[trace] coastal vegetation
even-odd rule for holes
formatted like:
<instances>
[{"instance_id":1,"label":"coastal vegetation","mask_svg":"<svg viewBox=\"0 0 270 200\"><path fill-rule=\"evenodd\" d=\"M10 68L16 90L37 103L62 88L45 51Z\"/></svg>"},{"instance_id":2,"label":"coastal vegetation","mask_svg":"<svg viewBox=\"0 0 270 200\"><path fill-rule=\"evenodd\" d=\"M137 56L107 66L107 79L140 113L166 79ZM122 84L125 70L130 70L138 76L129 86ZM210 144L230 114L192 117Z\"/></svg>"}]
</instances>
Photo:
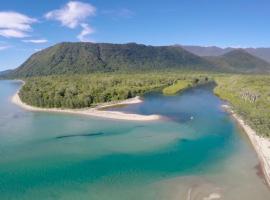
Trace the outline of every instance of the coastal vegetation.
<instances>
[{"instance_id":1,"label":"coastal vegetation","mask_svg":"<svg viewBox=\"0 0 270 200\"><path fill-rule=\"evenodd\" d=\"M36 77L25 79L26 82L20 91L19 94L23 102L33 106L49 108L82 108L94 106L100 103L123 100L137 96L153 90L168 88L164 90L171 93L170 94L176 93L181 85L181 90L193 85L202 82L199 80L209 80L204 74L177 72L163 72L161 73L135 73L131 74L121 73L123 74L115 73L99 73L88 75L79 75L69 76L65 75L59 76ZM174 83L178 83L176 87ZM189 83L187 84L179 84L181 83Z\"/></svg>"},{"instance_id":2,"label":"coastal vegetation","mask_svg":"<svg viewBox=\"0 0 270 200\"><path fill-rule=\"evenodd\" d=\"M217 76L215 79L217 86L214 90L215 94L223 99L228 101L232 106L234 111L244 118L245 122L251 126L259 135L270 137L270 77L261 75L262 76L248 75L234 75L228 76Z\"/></svg>"}]
</instances>

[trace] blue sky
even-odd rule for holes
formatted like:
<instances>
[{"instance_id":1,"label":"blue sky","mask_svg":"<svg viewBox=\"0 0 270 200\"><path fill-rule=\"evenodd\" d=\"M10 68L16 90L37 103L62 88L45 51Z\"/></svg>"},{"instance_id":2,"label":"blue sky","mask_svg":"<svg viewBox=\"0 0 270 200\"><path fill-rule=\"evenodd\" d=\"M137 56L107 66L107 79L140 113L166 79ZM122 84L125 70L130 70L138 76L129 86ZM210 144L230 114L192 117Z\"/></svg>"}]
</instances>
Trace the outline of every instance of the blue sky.
<instances>
[{"instance_id":1,"label":"blue sky","mask_svg":"<svg viewBox=\"0 0 270 200\"><path fill-rule=\"evenodd\" d=\"M84 0L78 1L56 0L2 0L0 7L0 71L10 68L15 68L25 61L30 55L39 50L63 41L82 41L119 43L134 42L152 45L160 45L183 44L209 46L214 45L224 47L230 46L239 47L270 47L270 28L269 24L270 14L270 1L262 0Z\"/></svg>"}]
</instances>

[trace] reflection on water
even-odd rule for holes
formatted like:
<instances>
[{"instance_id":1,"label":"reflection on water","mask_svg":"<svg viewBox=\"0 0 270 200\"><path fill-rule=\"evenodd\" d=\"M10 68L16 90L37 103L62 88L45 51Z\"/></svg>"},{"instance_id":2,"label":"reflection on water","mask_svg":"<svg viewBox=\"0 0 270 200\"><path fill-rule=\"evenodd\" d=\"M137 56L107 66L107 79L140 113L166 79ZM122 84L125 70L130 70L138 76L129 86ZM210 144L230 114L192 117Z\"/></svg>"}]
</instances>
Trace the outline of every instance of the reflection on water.
<instances>
[{"instance_id":1,"label":"reflection on water","mask_svg":"<svg viewBox=\"0 0 270 200\"><path fill-rule=\"evenodd\" d=\"M145 103L110 109L143 114L160 114L166 116L168 120L156 122L132 122L113 120L108 120L82 116L77 116L55 113L28 112L11 104L9 99L21 85L17 82L11 81L0 81L0 199L89 199L93 200L114 199L145 199L149 200L154 199L227 199L231 200L238 199L256 199L261 200L270 198L269 190L257 173L258 161L254 152L227 114L220 109L221 101L211 93L210 87L203 87L189 90L180 95L166 97L157 92L148 94L144 97Z\"/></svg>"}]
</instances>

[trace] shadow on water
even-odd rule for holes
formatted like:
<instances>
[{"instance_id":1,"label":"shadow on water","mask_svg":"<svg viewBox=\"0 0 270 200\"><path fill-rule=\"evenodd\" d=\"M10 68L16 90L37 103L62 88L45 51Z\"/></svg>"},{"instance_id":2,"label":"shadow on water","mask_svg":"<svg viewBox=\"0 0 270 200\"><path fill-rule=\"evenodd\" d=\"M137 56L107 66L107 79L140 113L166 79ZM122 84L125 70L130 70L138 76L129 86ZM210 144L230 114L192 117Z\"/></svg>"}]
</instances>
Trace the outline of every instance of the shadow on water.
<instances>
[{"instance_id":1,"label":"shadow on water","mask_svg":"<svg viewBox=\"0 0 270 200\"><path fill-rule=\"evenodd\" d=\"M71 137L91 137L103 135L106 133L103 132L99 132L95 133L83 134L79 134L69 135L57 136L56 139L73 138Z\"/></svg>"},{"instance_id":2,"label":"shadow on water","mask_svg":"<svg viewBox=\"0 0 270 200\"><path fill-rule=\"evenodd\" d=\"M70 135L61 135L54 138L57 139L63 139L79 137L92 137L103 136L107 136L123 134L123 133L128 134L128 133L138 129L140 128L144 128L146 126L140 125L127 129L122 130L124 131L115 130L117 131L96 132L88 133L68 134Z\"/></svg>"}]
</instances>

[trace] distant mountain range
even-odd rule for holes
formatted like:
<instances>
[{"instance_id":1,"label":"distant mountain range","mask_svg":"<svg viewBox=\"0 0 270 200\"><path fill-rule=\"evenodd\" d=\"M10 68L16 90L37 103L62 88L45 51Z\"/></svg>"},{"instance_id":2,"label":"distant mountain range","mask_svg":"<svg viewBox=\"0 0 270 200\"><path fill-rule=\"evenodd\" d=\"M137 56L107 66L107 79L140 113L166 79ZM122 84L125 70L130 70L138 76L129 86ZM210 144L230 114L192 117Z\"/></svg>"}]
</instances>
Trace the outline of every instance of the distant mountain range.
<instances>
[{"instance_id":1,"label":"distant mountain range","mask_svg":"<svg viewBox=\"0 0 270 200\"><path fill-rule=\"evenodd\" d=\"M212 63L213 63L220 68L221 71L229 71L239 73L258 73L269 72L270 67L270 64L264 60L249 53L242 49L237 49L228 52L220 56L213 56L203 57L207 59Z\"/></svg>"},{"instance_id":2,"label":"distant mountain range","mask_svg":"<svg viewBox=\"0 0 270 200\"><path fill-rule=\"evenodd\" d=\"M226 48L222 48L214 46L205 47L201 46L182 45L178 45L180 46L188 51L200 56L204 57L205 56L220 56L234 50L238 49L240 48L234 48L230 47ZM260 58L268 62L270 62L270 48L241 48L252 55Z\"/></svg>"},{"instance_id":3,"label":"distant mountain range","mask_svg":"<svg viewBox=\"0 0 270 200\"><path fill-rule=\"evenodd\" d=\"M61 43L45 49L34 54L24 63L16 69L7 74L12 78L23 77L69 74L84 74L96 72L114 72L152 70L164 70L171 69L196 71L210 71L221 72L244 73L263 73L270 72L270 64L260 57L250 53L245 49L235 49L231 48L223 49L216 47L174 46L149 46L135 43L121 44L97 43ZM262 53L259 55L267 55Z\"/></svg>"},{"instance_id":4,"label":"distant mountain range","mask_svg":"<svg viewBox=\"0 0 270 200\"><path fill-rule=\"evenodd\" d=\"M4 78L10 74L13 70L3 70L5 71L0 71L0 79L1 77Z\"/></svg>"}]
</instances>

